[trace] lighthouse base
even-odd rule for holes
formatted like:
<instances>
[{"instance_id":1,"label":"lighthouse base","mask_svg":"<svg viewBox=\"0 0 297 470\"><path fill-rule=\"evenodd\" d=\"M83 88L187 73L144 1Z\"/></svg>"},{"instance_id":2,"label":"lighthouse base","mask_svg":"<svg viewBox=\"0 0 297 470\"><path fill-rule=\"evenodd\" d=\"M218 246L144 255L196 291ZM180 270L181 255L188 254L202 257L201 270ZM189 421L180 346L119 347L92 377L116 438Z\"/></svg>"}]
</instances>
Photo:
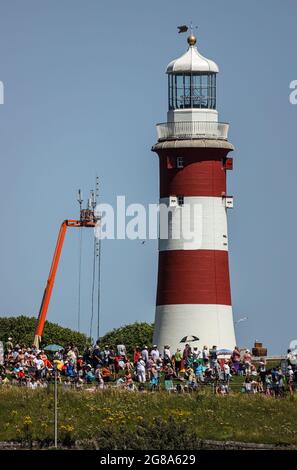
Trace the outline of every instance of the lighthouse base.
<instances>
[{"instance_id":1,"label":"lighthouse base","mask_svg":"<svg viewBox=\"0 0 297 470\"><path fill-rule=\"evenodd\" d=\"M177 304L175 305L162 305L156 307L155 323L153 343L157 345L160 351L163 351L165 345L169 345L172 354L176 352L177 348L183 349L185 343L179 343L182 338L189 335L196 335L200 340L192 344L201 350L205 345L211 348L216 345L218 350L224 348L233 350L236 344L232 311L232 307L227 305L187 304Z\"/></svg>"}]
</instances>

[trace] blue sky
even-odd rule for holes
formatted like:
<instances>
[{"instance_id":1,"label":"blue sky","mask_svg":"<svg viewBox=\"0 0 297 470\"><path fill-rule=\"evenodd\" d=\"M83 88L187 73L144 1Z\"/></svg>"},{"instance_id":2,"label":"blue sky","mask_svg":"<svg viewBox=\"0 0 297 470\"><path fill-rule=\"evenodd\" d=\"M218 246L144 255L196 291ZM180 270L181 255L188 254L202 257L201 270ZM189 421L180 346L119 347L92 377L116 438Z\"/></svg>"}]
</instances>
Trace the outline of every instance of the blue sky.
<instances>
[{"instance_id":1,"label":"blue sky","mask_svg":"<svg viewBox=\"0 0 297 470\"><path fill-rule=\"evenodd\" d=\"M168 62L186 51L186 36L177 34L176 26L191 21L198 26L198 47L202 54L216 61L220 67L217 92L220 120L230 122L229 140L235 145L233 172L228 173L229 194L234 194L235 207L229 214L230 262L234 317L248 316L248 321L237 324L237 336L240 346L251 346L256 339L264 342L272 355L285 351L290 340L297 337L296 302L296 129L297 107L289 103L289 83L297 77L295 44L297 39L296 18L297 6L295 1L186 1L170 0L143 2L133 0L108 2L68 0L61 1L13 0L0 2L0 78L5 88L5 104L0 106L1 207L2 227L0 234L1 263L0 278L1 286L0 315L37 315L60 223L63 219L77 217L76 189L81 187L85 194L93 187L96 173L100 176L102 201L114 203L116 195L125 195L128 202L153 203L158 201L158 160L150 149L156 140L155 123L165 120L167 108L167 85L165 69ZM135 321L153 321L157 271L157 241L148 241L144 246L138 241L107 241L102 244L101 332ZM49 320L71 327L77 326L78 231L69 230L48 315ZM85 230L83 237L82 330L89 332L91 310L92 233Z\"/></svg>"}]
</instances>

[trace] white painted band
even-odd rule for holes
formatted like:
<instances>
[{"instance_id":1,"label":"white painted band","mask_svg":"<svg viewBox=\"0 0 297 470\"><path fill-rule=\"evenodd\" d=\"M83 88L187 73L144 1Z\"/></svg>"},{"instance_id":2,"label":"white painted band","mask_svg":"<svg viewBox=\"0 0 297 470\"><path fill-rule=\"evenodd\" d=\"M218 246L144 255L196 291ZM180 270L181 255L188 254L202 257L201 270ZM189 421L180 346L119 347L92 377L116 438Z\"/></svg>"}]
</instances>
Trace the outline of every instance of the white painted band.
<instances>
[{"instance_id":1,"label":"white painted band","mask_svg":"<svg viewBox=\"0 0 297 470\"><path fill-rule=\"evenodd\" d=\"M170 207L172 215L167 216L166 209L160 211L159 251L174 250L196 250L200 249L209 250L219 250L228 251L227 215L224 198L218 197L184 197L184 203L182 206ZM169 210L170 202L170 198L161 198L159 203L165 205Z\"/></svg>"},{"instance_id":2,"label":"white painted band","mask_svg":"<svg viewBox=\"0 0 297 470\"><path fill-rule=\"evenodd\" d=\"M158 348L162 351L165 345L170 345L171 353L174 353L178 347L183 349L184 344L179 341L184 337L190 335L194 335L198 337L200 341L190 344L197 347L201 350L205 344L209 347L216 345L218 349L225 348L233 350L236 344L234 327L232 310L231 306L222 305L196 304L198 305L188 304L181 304L179 305L171 305L157 306L156 311L153 343L158 345Z\"/></svg>"}]
</instances>

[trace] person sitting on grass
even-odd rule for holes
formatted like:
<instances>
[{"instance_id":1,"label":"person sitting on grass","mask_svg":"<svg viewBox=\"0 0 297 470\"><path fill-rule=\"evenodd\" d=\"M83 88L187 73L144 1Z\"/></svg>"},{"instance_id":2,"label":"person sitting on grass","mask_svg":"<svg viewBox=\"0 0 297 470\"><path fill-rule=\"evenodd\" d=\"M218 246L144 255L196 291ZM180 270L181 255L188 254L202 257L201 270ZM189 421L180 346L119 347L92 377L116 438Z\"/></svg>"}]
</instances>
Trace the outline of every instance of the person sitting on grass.
<instances>
[{"instance_id":1,"label":"person sitting on grass","mask_svg":"<svg viewBox=\"0 0 297 470\"><path fill-rule=\"evenodd\" d=\"M131 371L129 372L133 371L133 365L128 357L127 359L126 357L125 367L125 371Z\"/></svg>"},{"instance_id":2,"label":"person sitting on grass","mask_svg":"<svg viewBox=\"0 0 297 470\"><path fill-rule=\"evenodd\" d=\"M201 363L197 363L195 369L195 373L196 379L198 383L203 383L204 381L204 367Z\"/></svg>"},{"instance_id":3,"label":"person sitting on grass","mask_svg":"<svg viewBox=\"0 0 297 470\"><path fill-rule=\"evenodd\" d=\"M86 383L91 383L95 381L95 376L93 372L93 370L90 364L89 363L86 367L85 376Z\"/></svg>"},{"instance_id":4,"label":"person sitting on grass","mask_svg":"<svg viewBox=\"0 0 297 470\"><path fill-rule=\"evenodd\" d=\"M66 371L65 372L67 377L74 378L77 374L74 363L70 362L68 362L66 367Z\"/></svg>"},{"instance_id":5,"label":"person sitting on grass","mask_svg":"<svg viewBox=\"0 0 297 470\"><path fill-rule=\"evenodd\" d=\"M137 391L137 389L134 383L133 382L127 386L126 389L128 391Z\"/></svg>"},{"instance_id":6,"label":"person sitting on grass","mask_svg":"<svg viewBox=\"0 0 297 470\"><path fill-rule=\"evenodd\" d=\"M206 363L204 367L204 383L206 384L210 384L212 382L213 378L213 372L211 368L209 363Z\"/></svg>"},{"instance_id":7,"label":"person sitting on grass","mask_svg":"<svg viewBox=\"0 0 297 470\"><path fill-rule=\"evenodd\" d=\"M251 380L251 393L256 394L258 391L258 384L257 379L256 381L254 377L252 377Z\"/></svg>"},{"instance_id":8,"label":"person sitting on grass","mask_svg":"<svg viewBox=\"0 0 297 470\"><path fill-rule=\"evenodd\" d=\"M188 367L185 372L184 377L187 382L187 384L188 386L193 388L197 385L196 378L194 371L192 367Z\"/></svg>"},{"instance_id":9,"label":"person sitting on grass","mask_svg":"<svg viewBox=\"0 0 297 470\"><path fill-rule=\"evenodd\" d=\"M111 373L110 369L106 366L101 368L101 373L104 383L106 383L110 381Z\"/></svg>"},{"instance_id":10,"label":"person sitting on grass","mask_svg":"<svg viewBox=\"0 0 297 470\"><path fill-rule=\"evenodd\" d=\"M216 393L220 395L224 395L229 394L229 388L228 384L221 383L217 385L216 389Z\"/></svg>"},{"instance_id":11,"label":"person sitting on grass","mask_svg":"<svg viewBox=\"0 0 297 470\"><path fill-rule=\"evenodd\" d=\"M124 388L125 386L125 379L122 377L121 377L117 379L116 382L116 386L120 388Z\"/></svg>"},{"instance_id":12,"label":"person sitting on grass","mask_svg":"<svg viewBox=\"0 0 297 470\"><path fill-rule=\"evenodd\" d=\"M95 371L95 379L97 383L98 388L103 389L105 386L104 380L101 372L101 368L98 366Z\"/></svg>"},{"instance_id":13,"label":"person sitting on grass","mask_svg":"<svg viewBox=\"0 0 297 470\"><path fill-rule=\"evenodd\" d=\"M249 378L248 374L245 378L243 385L242 390L244 393L248 393L248 394L252 392L252 388L250 376Z\"/></svg>"},{"instance_id":14,"label":"person sitting on grass","mask_svg":"<svg viewBox=\"0 0 297 470\"><path fill-rule=\"evenodd\" d=\"M28 388L32 389L36 389L38 385L36 380L34 379L36 378L31 377L33 378L29 378L27 385Z\"/></svg>"},{"instance_id":15,"label":"person sitting on grass","mask_svg":"<svg viewBox=\"0 0 297 470\"><path fill-rule=\"evenodd\" d=\"M133 381L131 373L128 369L127 371L126 369L124 378L125 382L125 386L128 387L132 384L133 384Z\"/></svg>"},{"instance_id":16,"label":"person sitting on grass","mask_svg":"<svg viewBox=\"0 0 297 470\"><path fill-rule=\"evenodd\" d=\"M64 381L63 386L65 389L70 389L72 384L71 383L70 378L68 378Z\"/></svg>"},{"instance_id":17,"label":"person sitting on grass","mask_svg":"<svg viewBox=\"0 0 297 470\"><path fill-rule=\"evenodd\" d=\"M272 394L272 377L271 373L267 373L265 377L265 393L267 396L271 396Z\"/></svg>"},{"instance_id":18,"label":"person sitting on grass","mask_svg":"<svg viewBox=\"0 0 297 470\"><path fill-rule=\"evenodd\" d=\"M260 393L264 393L264 389L263 382L260 376L258 376L257 379L257 392Z\"/></svg>"}]
</instances>

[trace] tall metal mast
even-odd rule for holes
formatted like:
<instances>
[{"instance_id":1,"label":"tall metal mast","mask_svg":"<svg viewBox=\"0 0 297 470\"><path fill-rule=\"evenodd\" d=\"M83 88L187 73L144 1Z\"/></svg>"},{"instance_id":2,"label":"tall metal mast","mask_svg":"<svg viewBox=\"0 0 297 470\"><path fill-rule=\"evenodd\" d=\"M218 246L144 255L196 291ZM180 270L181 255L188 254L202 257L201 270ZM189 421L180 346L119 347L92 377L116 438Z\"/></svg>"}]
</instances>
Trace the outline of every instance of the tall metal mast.
<instances>
[{"instance_id":1,"label":"tall metal mast","mask_svg":"<svg viewBox=\"0 0 297 470\"><path fill-rule=\"evenodd\" d=\"M100 223L98 228L99 232L100 233L96 233L96 255L98 263L97 262L98 268L98 276L97 297L97 340L99 340L100 326L100 315L101 285L101 242ZM98 205L99 197L99 178L100 177L96 176L96 202ZM98 214L97 213L98 219L100 219L100 215Z\"/></svg>"}]
</instances>

